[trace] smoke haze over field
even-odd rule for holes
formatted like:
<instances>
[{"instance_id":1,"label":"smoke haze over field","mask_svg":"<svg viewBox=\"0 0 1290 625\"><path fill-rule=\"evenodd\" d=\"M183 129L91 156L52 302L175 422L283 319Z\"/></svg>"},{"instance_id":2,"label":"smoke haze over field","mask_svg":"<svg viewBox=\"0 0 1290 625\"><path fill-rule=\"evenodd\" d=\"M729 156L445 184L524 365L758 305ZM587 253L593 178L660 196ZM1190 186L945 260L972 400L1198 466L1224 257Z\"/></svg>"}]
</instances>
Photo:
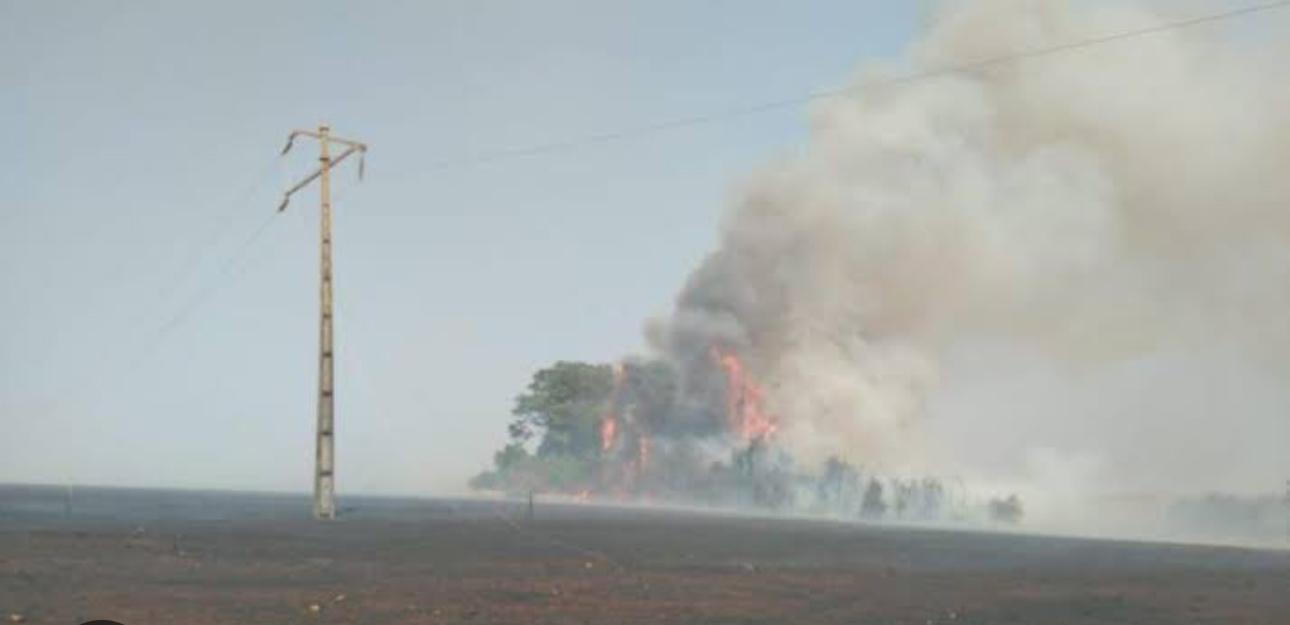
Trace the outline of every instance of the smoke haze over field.
<instances>
[{"instance_id":1,"label":"smoke haze over field","mask_svg":"<svg viewBox=\"0 0 1290 625\"><path fill-rule=\"evenodd\" d=\"M830 455L893 472L935 473L1025 493L1038 520L1059 524L1100 497L1140 492L1275 491L1290 471L1290 392L1283 383L1290 368L1290 195L1290 94L1279 77L1285 57L1252 52L1203 27L1178 30L821 101L813 111L810 143L799 153L759 171L742 187L726 218L718 248L690 275L671 316L648 323L650 343L682 366L700 361L708 345L733 345L767 388L767 402L780 421L779 441L799 459L821 461ZM1016 0L946 3L926 35L899 68L955 65L1163 23L1174 17L1120 2L1113 6ZM889 74L879 67L856 77L857 84Z\"/></svg>"},{"instance_id":2,"label":"smoke haze over field","mask_svg":"<svg viewBox=\"0 0 1290 625\"><path fill-rule=\"evenodd\" d=\"M0 289L7 305L0 308L0 481L308 491L312 485L317 374L317 201L304 198L245 246L278 205L283 191L318 164L303 148L278 158L287 131L324 123L371 146L367 181L357 185L349 162L335 180L338 482L343 493L458 494L504 438L512 399L535 370L557 358L603 361L640 348L640 312L660 309L710 242L727 182L761 162L770 149L799 142L806 125L799 109L685 130L489 162L474 157L795 93L839 82L859 59L892 56L917 29L915 6L878 0L812 0L739 6L721 2L415 2L377 8L344 1L161 3L130 0L108 3L0 2L0 134L13 156L0 171Z\"/></svg>"},{"instance_id":3,"label":"smoke haze over field","mask_svg":"<svg viewBox=\"0 0 1290 625\"><path fill-rule=\"evenodd\" d=\"M624 383L611 446L588 428L589 457L668 469L681 482L725 462L711 491L735 482L734 450L770 430L804 475L835 453L872 478L939 478L985 497L1018 491L1026 503L1025 523L1079 519L1093 501L1157 501L1210 490L1267 495L1290 477L1290 328L1286 57L1290 9L1275 10L816 100L808 114L792 96L1034 50L1247 6L1259 0L967 1L800 0L792 3L597 2L415 3L378 10L338 0L270 4L237 0L221 3L6 3L0 10L0 74L7 77L0 132L16 156L0 172L0 288L11 305L0 307L0 481L308 491L313 470L317 373L317 212L308 199L261 231L285 188L318 164L304 149L277 157L285 132L324 122L373 146L368 182L336 178L338 483L343 493L460 494L506 439L513 399L535 372L557 360L608 364L626 353L685 388L677 407ZM1229 499L1204 497L1188 509L1212 526ZM697 441L693 469L680 463L681 441ZM639 331L642 311L661 311L644 336Z\"/></svg>"}]
</instances>

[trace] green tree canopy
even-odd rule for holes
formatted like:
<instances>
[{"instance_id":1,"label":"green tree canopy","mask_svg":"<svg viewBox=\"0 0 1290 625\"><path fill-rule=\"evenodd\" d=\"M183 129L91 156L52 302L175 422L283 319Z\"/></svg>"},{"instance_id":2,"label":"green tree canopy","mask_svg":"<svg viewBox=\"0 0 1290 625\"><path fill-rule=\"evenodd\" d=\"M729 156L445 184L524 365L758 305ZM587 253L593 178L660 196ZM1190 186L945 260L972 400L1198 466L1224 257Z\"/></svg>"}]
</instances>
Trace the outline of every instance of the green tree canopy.
<instances>
[{"instance_id":1,"label":"green tree canopy","mask_svg":"<svg viewBox=\"0 0 1290 625\"><path fill-rule=\"evenodd\" d=\"M511 441L494 456L493 468L476 476L471 482L472 488L517 493L539 491L574 493L597 488L606 475L604 463L615 461L601 452L601 421L611 408L610 401L616 401L632 427L648 432L661 431L670 415L677 382L675 371L662 361L629 362L624 365L625 374L618 396L614 399L614 373L612 365L562 361L535 372L524 393L516 398L508 428Z\"/></svg>"},{"instance_id":2,"label":"green tree canopy","mask_svg":"<svg viewBox=\"0 0 1290 625\"><path fill-rule=\"evenodd\" d=\"M515 442L524 443L541 433L541 441L536 453L537 457L568 456L579 458L594 458L599 452L599 424L608 407L608 401L613 389L613 374L611 366L562 361L536 372L525 393L517 397L513 411L514 419L508 427L510 435Z\"/></svg>"}]
</instances>

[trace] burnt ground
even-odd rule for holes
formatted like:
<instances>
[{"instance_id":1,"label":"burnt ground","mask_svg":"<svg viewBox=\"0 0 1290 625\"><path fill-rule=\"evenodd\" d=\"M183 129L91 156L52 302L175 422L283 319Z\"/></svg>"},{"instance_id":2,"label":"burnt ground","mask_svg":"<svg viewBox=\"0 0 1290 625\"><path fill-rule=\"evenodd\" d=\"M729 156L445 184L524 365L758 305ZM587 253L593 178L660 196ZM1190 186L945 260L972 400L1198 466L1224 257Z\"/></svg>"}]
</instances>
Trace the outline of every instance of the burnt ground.
<instances>
[{"instance_id":1,"label":"burnt ground","mask_svg":"<svg viewBox=\"0 0 1290 625\"><path fill-rule=\"evenodd\" d=\"M69 519L61 489L0 486L0 617L20 613L27 623L74 624L105 617L129 625L152 623L214 624L219 623L496 623L533 624L740 623L795 624L832 623L1032 625L1290 624L1290 552L1267 551L868 526L818 521L737 518L712 515L538 503L536 519L526 520L523 505L490 502L347 499L346 519L326 524L306 519L307 499L297 496L107 490L80 491Z\"/></svg>"}]
</instances>

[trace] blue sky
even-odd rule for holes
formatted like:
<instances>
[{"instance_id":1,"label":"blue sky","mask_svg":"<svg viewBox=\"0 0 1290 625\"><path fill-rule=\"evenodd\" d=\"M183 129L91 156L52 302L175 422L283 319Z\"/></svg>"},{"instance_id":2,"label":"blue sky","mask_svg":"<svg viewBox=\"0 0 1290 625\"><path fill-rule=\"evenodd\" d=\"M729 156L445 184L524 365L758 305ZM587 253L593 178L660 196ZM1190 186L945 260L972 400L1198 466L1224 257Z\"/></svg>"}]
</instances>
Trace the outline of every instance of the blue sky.
<instances>
[{"instance_id":1,"label":"blue sky","mask_svg":"<svg viewBox=\"0 0 1290 625\"><path fill-rule=\"evenodd\" d=\"M243 243L273 213L280 191L314 164L307 142L283 160L275 156L289 130L329 122L337 133L371 144L367 181L356 186L352 170L337 173L338 485L343 492L458 493L502 441L510 404L534 369L559 359L609 360L640 349L643 318L664 312L690 269L712 247L728 195L749 172L802 144L807 112L793 109L544 154L459 167L437 167L501 150L579 137L834 87L867 61L897 55L919 26L921 3L832 0L793 2L460 1L359 3L0 2L0 140L7 150L0 176L0 420L0 480L299 490L311 487L316 345L317 195L303 194L248 245Z\"/></svg>"}]
</instances>

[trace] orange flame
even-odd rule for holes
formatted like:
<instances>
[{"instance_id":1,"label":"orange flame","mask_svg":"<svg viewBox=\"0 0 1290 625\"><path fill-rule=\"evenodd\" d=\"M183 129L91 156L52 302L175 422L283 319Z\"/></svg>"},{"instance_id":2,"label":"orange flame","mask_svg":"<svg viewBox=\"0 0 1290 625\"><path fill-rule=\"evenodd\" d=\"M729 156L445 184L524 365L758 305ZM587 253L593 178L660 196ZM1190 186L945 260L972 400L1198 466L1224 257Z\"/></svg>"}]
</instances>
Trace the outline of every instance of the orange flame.
<instances>
[{"instance_id":1,"label":"orange flame","mask_svg":"<svg viewBox=\"0 0 1290 625\"><path fill-rule=\"evenodd\" d=\"M624 368L622 362L617 362L612 365L613 377L613 386L608 401L608 409L601 423L600 431L602 451L609 451L615 442L617 431L617 421L614 411L624 378Z\"/></svg>"},{"instance_id":2,"label":"orange flame","mask_svg":"<svg viewBox=\"0 0 1290 625\"><path fill-rule=\"evenodd\" d=\"M636 418L634 405L631 397L624 397L629 370L622 362L613 364L613 386L607 401L608 407L599 424L599 432L603 459L601 481L607 491L626 497L639 490L642 478L649 470L651 451L651 440Z\"/></svg>"},{"instance_id":3,"label":"orange flame","mask_svg":"<svg viewBox=\"0 0 1290 625\"><path fill-rule=\"evenodd\" d=\"M615 441L617 426L617 422L611 410L602 420L600 431L602 451L609 451Z\"/></svg>"},{"instance_id":4,"label":"orange flame","mask_svg":"<svg viewBox=\"0 0 1290 625\"><path fill-rule=\"evenodd\" d=\"M732 353L724 353L715 346L711 352L723 369L726 377L725 405L727 422L731 432L745 442L773 435L778 426L777 419L764 410L764 392L760 385L748 374L741 360Z\"/></svg>"}]
</instances>

